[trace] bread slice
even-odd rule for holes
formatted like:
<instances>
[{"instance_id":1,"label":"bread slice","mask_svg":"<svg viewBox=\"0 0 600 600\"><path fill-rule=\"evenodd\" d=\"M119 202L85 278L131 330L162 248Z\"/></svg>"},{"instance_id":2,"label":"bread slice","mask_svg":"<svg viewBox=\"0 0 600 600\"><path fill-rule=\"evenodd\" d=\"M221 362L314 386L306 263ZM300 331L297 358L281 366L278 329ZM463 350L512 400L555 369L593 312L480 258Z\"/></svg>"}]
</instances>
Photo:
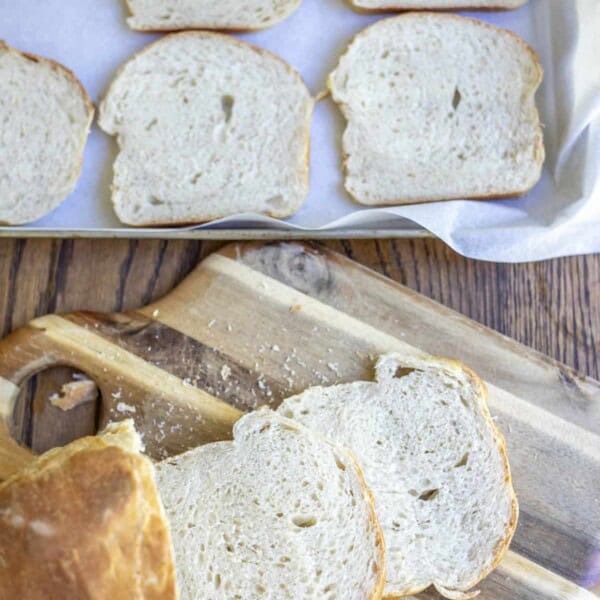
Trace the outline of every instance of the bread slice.
<instances>
[{"instance_id":1,"label":"bread slice","mask_svg":"<svg viewBox=\"0 0 600 600\"><path fill-rule=\"evenodd\" d=\"M385 578L382 538L370 495L359 468L351 455L295 422L284 418L265 408L244 416L234 425L234 441L211 443L160 463L157 468L158 485L171 524L182 600L229 598L359 599L380 598Z\"/></svg>"},{"instance_id":2,"label":"bread slice","mask_svg":"<svg viewBox=\"0 0 600 600\"><path fill-rule=\"evenodd\" d=\"M421 361L390 354L380 358L376 365L377 381L314 388L284 401L278 410L284 416L296 419L354 452L375 497L377 512L384 531L387 567L386 597L397 597L416 593L432 585L447 598L472 597L467 592L498 564L509 544L516 526L518 511L503 440L488 412L485 387L476 375L458 363L442 360Z\"/></svg>"},{"instance_id":3,"label":"bread slice","mask_svg":"<svg viewBox=\"0 0 600 600\"><path fill-rule=\"evenodd\" d=\"M138 453L141 445L131 420L109 426L100 436L80 439L65 447L49 451L0 486L0 597L8 599L47 600L66 598L89 600L105 598L116 600L175 600L177 596L172 546L166 518L155 487L152 463Z\"/></svg>"},{"instance_id":4,"label":"bread slice","mask_svg":"<svg viewBox=\"0 0 600 600\"><path fill-rule=\"evenodd\" d=\"M207 32L185 32L167 36L144 50L125 65L112 84L100 108L99 126L108 133L118 137L120 151L114 166L113 201L119 220L131 225L145 225L195 223L244 212L264 213L276 217L288 216L300 207L308 191L308 155L310 123L314 101L298 74L282 60L268 52L226 35Z\"/></svg>"},{"instance_id":5,"label":"bread slice","mask_svg":"<svg viewBox=\"0 0 600 600\"><path fill-rule=\"evenodd\" d=\"M3 127L0 141L0 224L22 224L41 218L64 200L74 188L81 172L84 150L94 111L93 106L84 88L71 71L51 60L20 52L0 41L0 121Z\"/></svg>"},{"instance_id":6,"label":"bread slice","mask_svg":"<svg viewBox=\"0 0 600 600\"><path fill-rule=\"evenodd\" d=\"M243 2L236 0L221 0L217 3L213 0L126 0L132 16L126 20L132 29L145 31L201 29L236 30L260 30L271 26L284 19L297 9L302 0L247 0Z\"/></svg>"},{"instance_id":7,"label":"bread slice","mask_svg":"<svg viewBox=\"0 0 600 600\"><path fill-rule=\"evenodd\" d=\"M479 10L509 10L518 8L526 4L528 0L349 0L352 6L362 11L374 12L392 10L460 10L464 9Z\"/></svg>"},{"instance_id":8,"label":"bread slice","mask_svg":"<svg viewBox=\"0 0 600 600\"><path fill-rule=\"evenodd\" d=\"M516 196L527 192L540 178L544 155L541 127L534 96L542 78L542 69L535 54L525 42L514 34L474 19L452 15L428 13L411 13L377 22L355 37L329 78L329 89L348 121L343 138L346 189L360 203L370 205L404 204L458 198L495 198Z\"/></svg>"}]
</instances>

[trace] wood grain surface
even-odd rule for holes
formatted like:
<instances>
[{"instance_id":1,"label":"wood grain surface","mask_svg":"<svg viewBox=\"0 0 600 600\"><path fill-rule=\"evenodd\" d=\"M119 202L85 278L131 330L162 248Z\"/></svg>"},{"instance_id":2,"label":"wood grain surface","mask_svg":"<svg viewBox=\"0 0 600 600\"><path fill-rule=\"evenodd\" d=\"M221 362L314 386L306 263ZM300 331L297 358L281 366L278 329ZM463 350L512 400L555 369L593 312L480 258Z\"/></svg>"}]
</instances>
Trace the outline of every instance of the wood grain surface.
<instances>
[{"instance_id":1,"label":"wood grain surface","mask_svg":"<svg viewBox=\"0 0 600 600\"><path fill-rule=\"evenodd\" d=\"M527 264L510 265L468 260L459 255L437 240L385 241L341 241L323 242L329 247L423 294L596 379L600 377L600 255L566 258ZM0 332L2 336L37 316L51 312L65 312L84 309L108 312L135 308L157 299L174 287L203 257L223 245L219 242L131 240L0 240Z\"/></svg>"},{"instance_id":2,"label":"wood grain surface","mask_svg":"<svg viewBox=\"0 0 600 600\"><path fill-rule=\"evenodd\" d=\"M438 240L332 241L325 245L482 323L594 378L600 378L600 255L568 258L520 265L497 264L464 259ZM24 240L0 240L0 336L5 335L37 316L49 313L88 310L108 312L130 310L147 304L163 296L186 276L202 258L222 246L220 242L137 240ZM62 368L51 370L31 380L27 392L31 401L18 402L21 412L17 437L39 452L95 430L97 415L91 407L81 406L67 417L48 403L48 395L71 377L73 371Z\"/></svg>"},{"instance_id":3,"label":"wood grain surface","mask_svg":"<svg viewBox=\"0 0 600 600\"><path fill-rule=\"evenodd\" d=\"M374 356L393 349L409 356L423 351L464 359L489 383L491 412L505 436L522 515L510 554L498 570L481 585L482 598L492 600L520 598L593 598L585 589L598 582L594 558L598 543L599 510L594 494L600 475L600 386L565 367L543 357L361 267L319 247L296 244L233 244L205 259L186 281L157 303L122 314L75 313L60 317L53 315L39 319L0 343L0 384L5 383L0 413L10 415L11 399L27 374L44 365L68 362L89 373L100 387L102 402L96 415L77 413L77 433L85 422L91 431L108 420L132 415L145 438L147 451L156 457L230 434L231 425L239 413L228 404L243 410L266 402L275 405L284 397L315 384L371 378ZM46 409L48 394L66 373L56 371L39 383L33 408L18 414L19 427L31 426L40 446L57 443ZM418 597L437 598L432 592ZM556 481L563 481L558 496Z\"/></svg>"}]
</instances>

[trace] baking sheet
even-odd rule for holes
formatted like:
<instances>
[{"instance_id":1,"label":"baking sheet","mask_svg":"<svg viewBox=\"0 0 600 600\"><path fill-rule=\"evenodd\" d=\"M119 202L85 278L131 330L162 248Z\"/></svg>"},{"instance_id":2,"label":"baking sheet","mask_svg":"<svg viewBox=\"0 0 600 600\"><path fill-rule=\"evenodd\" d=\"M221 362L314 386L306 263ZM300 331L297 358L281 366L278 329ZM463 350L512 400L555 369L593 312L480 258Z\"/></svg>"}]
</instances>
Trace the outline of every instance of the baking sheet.
<instances>
[{"instance_id":1,"label":"baking sheet","mask_svg":"<svg viewBox=\"0 0 600 600\"><path fill-rule=\"evenodd\" d=\"M565 165L583 137L587 137L583 157L590 163L590 138L600 139L600 130L592 137L588 131L600 108L600 84L591 91L592 107L582 107L577 116L573 110L574 82L570 76L574 55L584 27L591 29L595 22L585 10L600 13L597 0L533 0L517 11L493 13L467 13L520 34L539 52L547 76L537 98L545 128L548 158L541 183L523 199L491 202L456 201L398 208L373 209L359 207L345 194L340 166L340 140L345 122L330 98L317 103L312 127L311 188L306 202L297 214L283 222L254 215L242 215L205 226L236 238L239 230L302 230L301 236L319 230L324 235L345 232L349 238L356 230L378 231L380 235L416 235L422 225L465 254L498 260L520 260L587 251L589 234L576 236L577 246L565 242L574 232L541 242L538 236L519 244L521 252L515 252L516 236L549 230L558 218L571 220L564 212L583 199L572 186L562 194L555 174L560 157ZM44 0L21 0L17 2L0 1L0 37L18 49L53 58L71 68L81 80L95 102L99 101L119 66L133 54L160 36L133 32L126 26L125 0ZM314 95L324 89L326 78L353 35L381 17L354 13L343 0L305 0L295 14L267 31L238 36L277 53L299 70ZM55 232L103 235L172 235L172 230L131 230L120 225L113 211L108 194L117 144L94 125L86 150L82 176L74 193L48 216L26 227L1 229L0 235ZM597 184L598 152L586 173ZM581 156L577 165L568 165L567 178L577 179L576 168L581 169ZM565 155L565 131L575 125L570 145ZM199 235L183 228L176 230L177 235ZM600 82L597 68L588 76Z\"/></svg>"}]
</instances>

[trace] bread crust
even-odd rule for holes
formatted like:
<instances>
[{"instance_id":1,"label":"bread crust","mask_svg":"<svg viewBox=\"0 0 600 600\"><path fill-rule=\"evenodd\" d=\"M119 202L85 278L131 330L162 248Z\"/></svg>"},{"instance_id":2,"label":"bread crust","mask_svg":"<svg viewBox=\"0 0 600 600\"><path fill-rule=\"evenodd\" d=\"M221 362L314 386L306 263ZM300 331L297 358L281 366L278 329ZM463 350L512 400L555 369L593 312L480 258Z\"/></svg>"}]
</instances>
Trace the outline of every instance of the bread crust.
<instances>
[{"instance_id":1,"label":"bread crust","mask_svg":"<svg viewBox=\"0 0 600 600\"><path fill-rule=\"evenodd\" d=\"M396 12L415 12L419 11L434 12L450 12L466 10L471 10L481 12L486 12L509 11L518 9L525 5L530 0L520 0L520 4L513 6L506 6L499 3L494 6L439 6L431 6L421 9L403 4L401 0L397 3L390 6L379 8L370 8L356 5L352 0L346 0L347 4L356 12L363 14L386 14ZM435 4L435 0L431 0L431 5Z\"/></svg>"},{"instance_id":2,"label":"bread crust","mask_svg":"<svg viewBox=\"0 0 600 600\"><path fill-rule=\"evenodd\" d=\"M379 555L379 563L381 567L377 572L377 577L375 587L368 600L378 600L384 597L383 594L386 581L386 571L387 567L386 556L385 542L383 530L377 515L374 495L367 483L360 465L353 453L348 449L343 450L349 455L355 466L361 484L367 496L370 509L370 521L376 533L376 545Z\"/></svg>"},{"instance_id":3,"label":"bread crust","mask_svg":"<svg viewBox=\"0 0 600 600\"><path fill-rule=\"evenodd\" d=\"M152 466L149 460L128 449L127 444L109 437L85 437L63 448L52 450L0 485L0 588L5 598L26 598L30 600L50 600L62 598L127 600L177 600L174 563L169 530L154 482Z\"/></svg>"},{"instance_id":4,"label":"bread crust","mask_svg":"<svg viewBox=\"0 0 600 600\"><path fill-rule=\"evenodd\" d=\"M104 105L111 95L113 88L127 66L148 51L161 44L167 43L175 38L185 37L200 38L218 38L245 48L250 48L259 54L276 60L281 63L290 74L307 90L310 101L310 109L307 114L304 125L305 154L303 174L304 186L307 195L309 190L310 168L310 147L312 116L316 102L298 71L281 57L263 48L251 43L240 40L228 34L212 31L193 31L183 31L169 34L150 44L136 53L120 66L112 80L99 105L99 119L101 119ZM131 223L121 218L115 200L113 192L112 197L113 207L120 221L130 226L138 228L149 227L191 226L199 225L232 215L220 213L198 219L174 219L167 221L157 221L147 220L142 223ZM285 218L294 214L300 207L289 211L266 211L260 214L279 219ZM113 137L118 137L118 132L112 134L104 130L100 125L101 129Z\"/></svg>"},{"instance_id":5,"label":"bread crust","mask_svg":"<svg viewBox=\"0 0 600 600\"><path fill-rule=\"evenodd\" d=\"M20 51L12 47L2 40L0 40L0 51L6 51L12 54L23 57L34 62L47 64L54 70L59 70L63 72L69 81L75 85L79 92L86 108L87 118L87 122L81 142L82 146L82 150L78 159L78 165L73 175L76 183L80 176L83 165L84 153L87 140L95 114L95 107L87 91L81 82L71 70L62 64L52 59L44 57L34 54ZM31 221L30 220L24 221L18 220L16 221L6 221L11 225L21 225ZM58 206L60 202L53 205L48 211L34 218L40 218ZM61 202L67 197L64 197Z\"/></svg>"},{"instance_id":6,"label":"bread crust","mask_svg":"<svg viewBox=\"0 0 600 600\"><path fill-rule=\"evenodd\" d=\"M272 27L286 19L298 9L303 0L295 0L294 4L290 6L290 9L281 16L276 18L264 25L253 27L249 27L241 25L219 26L211 26L207 24L195 23L188 23L184 26L174 28L167 26L160 28L151 26L147 27L142 26L134 27L128 23L129 27L135 31L150 33L158 33L188 31L203 31L207 30L218 31L225 31L234 33L255 32L263 31ZM126 0L127 9L133 18L135 15L130 0Z\"/></svg>"},{"instance_id":7,"label":"bread crust","mask_svg":"<svg viewBox=\"0 0 600 600\"><path fill-rule=\"evenodd\" d=\"M545 159L545 151L542 128L539 113L536 106L536 139L533 151L538 168L530 186L524 188L496 193L492 192L485 194L466 194L444 195L416 198L392 198L370 203L360 198L348 188L349 169L348 164L350 156L342 141L342 169L344 173L344 186L347 192L355 202L364 206L388 206L406 205L453 200L488 200L515 199L528 193L539 181ZM537 76L536 80L532 86L531 93L535 94L543 79L543 68L536 52L526 41L512 31L495 26L475 18L452 14L443 14L433 11L412 11L392 17L388 20L419 18L426 16L434 16L438 19L445 19L459 21L467 20L483 28L509 35L527 52L536 68ZM327 89L334 101L339 107L347 123L349 122L349 113L347 104L335 98L333 78L336 68L327 78ZM362 30L353 36L338 60L338 65L354 43L383 21L379 21Z\"/></svg>"}]
</instances>

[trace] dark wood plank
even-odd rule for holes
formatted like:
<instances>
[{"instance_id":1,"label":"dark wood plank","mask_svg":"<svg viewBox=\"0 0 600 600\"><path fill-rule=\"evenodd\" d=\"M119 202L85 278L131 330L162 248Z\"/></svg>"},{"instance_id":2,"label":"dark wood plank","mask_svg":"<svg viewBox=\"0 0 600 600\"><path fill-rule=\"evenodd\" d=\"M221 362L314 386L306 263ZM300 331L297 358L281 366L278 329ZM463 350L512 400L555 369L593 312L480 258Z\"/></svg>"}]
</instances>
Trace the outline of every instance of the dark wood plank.
<instances>
[{"instance_id":1,"label":"dark wood plank","mask_svg":"<svg viewBox=\"0 0 600 600\"><path fill-rule=\"evenodd\" d=\"M569 365L594 378L600 378L599 344L600 336L600 255L566 258L529 264L509 265L474 261L461 257L442 243L434 240L332 241L325 245L480 322ZM68 312L77 310L110 311L130 310L149 303L168 292L205 256L223 244L193 241L81 240L0 240L0 334L5 335L35 317L50 312ZM91 411L84 417L73 412L62 415L61 428L54 428L56 438L39 440L38 450L66 441L94 428L95 416ZM39 391L35 397L35 417L41 424L50 408L47 398L52 390L71 376L69 372L55 372L49 379L29 384ZM29 443L33 443L33 430L30 401L23 396L21 420L15 427Z\"/></svg>"}]
</instances>

